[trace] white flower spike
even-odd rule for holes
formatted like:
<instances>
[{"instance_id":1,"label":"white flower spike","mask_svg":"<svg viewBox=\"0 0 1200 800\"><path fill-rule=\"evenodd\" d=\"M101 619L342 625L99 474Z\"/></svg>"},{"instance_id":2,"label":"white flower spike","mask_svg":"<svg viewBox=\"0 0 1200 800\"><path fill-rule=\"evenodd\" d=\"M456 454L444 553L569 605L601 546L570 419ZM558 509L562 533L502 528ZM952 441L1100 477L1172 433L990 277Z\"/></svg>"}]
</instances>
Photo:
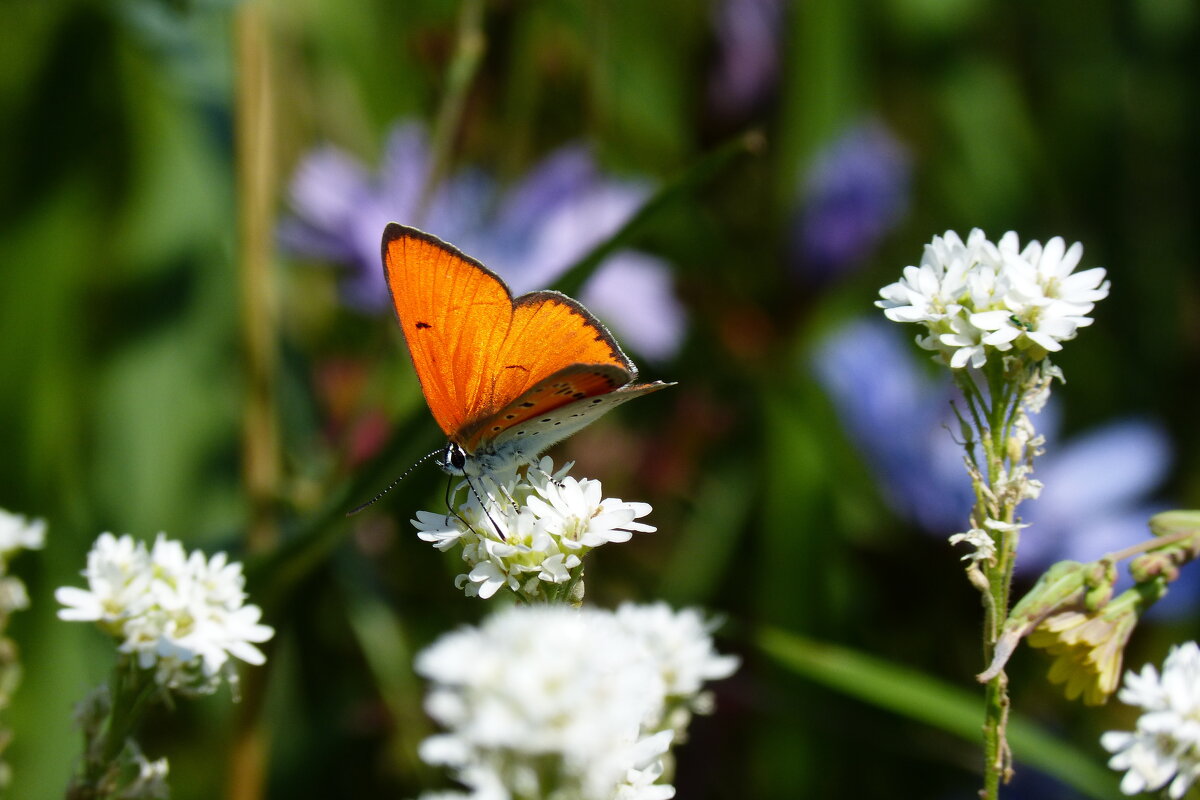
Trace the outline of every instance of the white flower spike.
<instances>
[{"instance_id":1,"label":"white flower spike","mask_svg":"<svg viewBox=\"0 0 1200 800\"><path fill-rule=\"evenodd\" d=\"M1164 662L1161 677L1153 665L1145 665L1140 673L1128 672L1125 677L1125 685L1118 695L1123 702L1144 708L1133 732L1111 731L1101 735L1101 745L1114 754L1108 763L1112 769L1126 771L1120 786L1122 793L1130 795L1167 788L1167 794L1176 800L1184 796L1200 774L1200 649L1195 642L1188 642L1172 648Z\"/></svg>"},{"instance_id":2,"label":"white flower spike","mask_svg":"<svg viewBox=\"0 0 1200 800\"><path fill-rule=\"evenodd\" d=\"M1053 237L1045 245L1033 240L1021 249L1016 233L1008 232L994 245L982 231L974 228L965 243L952 230L927 245L920 265L906 267L901 280L880 290L881 299L875 303L891 321L921 323L928 332L916 340L922 348L936 352L951 368L981 368L995 353L1029 352L1036 361L1062 349L1062 343L1075 337L1077 329L1092 324L1089 315L1096 302L1107 297L1109 286L1102 267L1074 272L1082 257L1082 246L1077 242L1068 248L1061 237Z\"/></svg>"},{"instance_id":3,"label":"white flower spike","mask_svg":"<svg viewBox=\"0 0 1200 800\"><path fill-rule=\"evenodd\" d=\"M487 599L506 587L527 600L544 599L547 587L564 587L579 575L583 557L591 550L608 543L628 541L636 533L654 532L655 528L637 520L651 513L650 504L603 497L600 481L567 476L571 463L556 472L548 456L523 471L502 477L491 476L475 478L462 494L465 498L449 516L420 510L412 521L419 538L444 551L461 544L466 571L456 577L456 585L468 595Z\"/></svg>"},{"instance_id":4,"label":"white flower spike","mask_svg":"<svg viewBox=\"0 0 1200 800\"><path fill-rule=\"evenodd\" d=\"M416 671L432 682L425 709L446 731L425 740L419 751L426 763L448 767L456 779L471 790L468 797L551 797L578 800L664 800L674 796L674 788L661 780L669 747L683 732L687 720L675 710L700 710L704 682L730 675L738 665L736 659L715 653L709 632L713 626L696 611L674 612L662 604L648 607L624 606L615 613L560 605L510 606L477 626L447 634L417 656Z\"/></svg>"},{"instance_id":5,"label":"white flower spike","mask_svg":"<svg viewBox=\"0 0 1200 800\"><path fill-rule=\"evenodd\" d=\"M260 607L247 604L241 563L229 562L223 552L208 559L200 550L188 554L181 544L160 534L151 550L128 535L117 537L104 532L90 551L85 576L89 588L61 587L54 594L63 607L57 615L66 621L91 621L119 641L118 651L133 659L141 669L155 669L155 679L162 687L187 693L207 694L215 691L223 678L232 682L237 679L230 658L257 665L266 661L262 652L255 646L272 638L274 630L260 623Z\"/></svg>"}]
</instances>

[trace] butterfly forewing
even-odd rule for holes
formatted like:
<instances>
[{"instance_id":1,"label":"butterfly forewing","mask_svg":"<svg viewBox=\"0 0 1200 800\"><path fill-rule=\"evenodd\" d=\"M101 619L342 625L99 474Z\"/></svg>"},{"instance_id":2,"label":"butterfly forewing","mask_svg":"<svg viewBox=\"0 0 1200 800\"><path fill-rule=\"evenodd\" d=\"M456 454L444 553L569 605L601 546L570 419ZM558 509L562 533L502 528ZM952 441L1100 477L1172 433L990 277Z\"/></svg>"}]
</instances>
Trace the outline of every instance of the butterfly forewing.
<instances>
[{"instance_id":1,"label":"butterfly forewing","mask_svg":"<svg viewBox=\"0 0 1200 800\"><path fill-rule=\"evenodd\" d=\"M429 408L442 430L450 437L470 420L485 413L492 397L483 391L492 373L491 362L509 332L512 316L512 299L505 285L486 268L432 236L392 223L385 230L382 244L384 267L396 313Z\"/></svg>"}]
</instances>

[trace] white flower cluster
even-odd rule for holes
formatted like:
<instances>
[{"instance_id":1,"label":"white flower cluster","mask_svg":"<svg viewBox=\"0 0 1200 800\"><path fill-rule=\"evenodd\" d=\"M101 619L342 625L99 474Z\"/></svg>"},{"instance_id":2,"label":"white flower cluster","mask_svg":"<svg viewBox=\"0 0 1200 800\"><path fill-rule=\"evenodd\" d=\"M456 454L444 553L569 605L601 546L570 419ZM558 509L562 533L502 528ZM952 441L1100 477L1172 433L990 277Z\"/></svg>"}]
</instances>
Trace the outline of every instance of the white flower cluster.
<instances>
[{"instance_id":1,"label":"white flower cluster","mask_svg":"<svg viewBox=\"0 0 1200 800\"><path fill-rule=\"evenodd\" d=\"M23 516L0 509L0 558L7 558L22 549L41 549L44 545L44 541L46 525L44 520L39 519L29 520Z\"/></svg>"},{"instance_id":2,"label":"white flower cluster","mask_svg":"<svg viewBox=\"0 0 1200 800\"><path fill-rule=\"evenodd\" d=\"M478 798L551 797L561 800L663 800L674 796L674 786L661 782L665 757L691 710L704 711L710 704L700 692L705 681L727 677L738 668L737 658L716 654L710 635L712 626L695 610L676 612L663 605L622 607L616 612L551 605L513 607L497 613L478 626L447 634L417 656L416 670L433 682L426 704L427 712L448 731L423 742L420 755L427 763L446 766L471 793L440 792L424 798Z\"/></svg>"},{"instance_id":3,"label":"white flower cluster","mask_svg":"<svg viewBox=\"0 0 1200 800\"><path fill-rule=\"evenodd\" d=\"M1114 754L1108 764L1115 770L1127 770L1120 787L1122 792L1129 795L1158 790L1169 784L1168 794L1172 798L1182 798L1200 774L1200 649L1194 641L1172 648L1164 662L1161 677L1152 665L1145 665L1140 674L1132 672L1126 674L1124 687L1118 695L1123 702L1144 708L1134 732L1110 731L1101 736L1101 745Z\"/></svg>"},{"instance_id":4,"label":"white flower cluster","mask_svg":"<svg viewBox=\"0 0 1200 800\"><path fill-rule=\"evenodd\" d=\"M40 519L29 520L23 516L0 509L0 615L27 608L29 604L28 594L22 580L7 574L8 564L12 557L22 550L41 549L44 545L46 523Z\"/></svg>"},{"instance_id":5,"label":"white flower cluster","mask_svg":"<svg viewBox=\"0 0 1200 800\"><path fill-rule=\"evenodd\" d=\"M274 629L259 623L261 611L256 605L247 605L241 563L228 561L223 552L208 559L198 550L188 554L180 543L160 535L151 549L126 534L118 538L107 532L100 536L89 553L85 575L89 588L60 587L55 595L65 607L57 613L62 620L96 622L100 628L120 641L118 651L134 659L141 669L155 668L155 680L165 688L197 693L213 693L223 677L234 683L236 676L230 656L257 666L266 659L254 644L270 640Z\"/></svg>"},{"instance_id":6,"label":"white flower cluster","mask_svg":"<svg viewBox=\"0 0 1200 800\"><path fill-rule=\"evenodd\" d=\"M468 571L458 576L455 584L469 596L490 597L505 586L529 599L541 596L541 583L566 584L577 575L585 553L606 543L628 541L634 532L654 532L655 527L634 521L650 513L650 504L603 497L600 481L567 477L570 463L557 472L548 456L523 471L502 477L490 476L462 483L459 488L466 488L465 499L451 515L418 510L414 524L421 539L444 551L460 543Z\"/></svg>"},{"instance_id":7,"label":"white flower cluster","mask_svg":"<svg viewBox=\"0 0 1200 800\"><path fill-rule=\"evenodd\" d=\"M974 228L964 243L953 230L927 244L920 266L906 266L901 280L882 288L877 304L892 321L922 323L929 333L916 339L922 348L937 352L952 368L982 367L991 352L1005 353L1014 349L1029 353L1035 361L1062 348L1061 342L1074 338L1078 328L1089 325L1094 304L1109 294L1104 268L1094 268L1075 273L1083 252L1079 242L1067 247L1062 237L1051 238L1045 245L1033 240L1021 249L1016 232L1008 232L994 245L981 230Z\"/></svg>"}]
</instances>

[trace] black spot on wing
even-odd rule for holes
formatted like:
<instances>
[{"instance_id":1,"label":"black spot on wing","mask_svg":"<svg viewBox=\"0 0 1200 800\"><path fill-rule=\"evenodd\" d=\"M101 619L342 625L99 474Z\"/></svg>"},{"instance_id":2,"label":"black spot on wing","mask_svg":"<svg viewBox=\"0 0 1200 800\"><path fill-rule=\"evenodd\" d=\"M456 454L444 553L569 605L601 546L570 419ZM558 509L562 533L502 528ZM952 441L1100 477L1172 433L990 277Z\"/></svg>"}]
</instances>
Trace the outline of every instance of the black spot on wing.
<instances>
[{"instance_id":1,"label":"black spot on wing","mask_svg":"<svg viewBox=\"0 0 1200 800\"><path fill-rule=\"evenodd\" d=\"M505 365L504 369L518 369L526 372L530 372L528 368L522 365L516 364Z\"/></svg>"},{"instance_id":2,"label":"black spot on wing","mask_svg":"<svg viewBox=\"0 0 1200 800\"><path fill-rule=\"evenodd\" d=\"M430 324L422 321L415 322L415 328L419 330L424 329L431 329L432 327Z\"/></svg>"}]
</instances>

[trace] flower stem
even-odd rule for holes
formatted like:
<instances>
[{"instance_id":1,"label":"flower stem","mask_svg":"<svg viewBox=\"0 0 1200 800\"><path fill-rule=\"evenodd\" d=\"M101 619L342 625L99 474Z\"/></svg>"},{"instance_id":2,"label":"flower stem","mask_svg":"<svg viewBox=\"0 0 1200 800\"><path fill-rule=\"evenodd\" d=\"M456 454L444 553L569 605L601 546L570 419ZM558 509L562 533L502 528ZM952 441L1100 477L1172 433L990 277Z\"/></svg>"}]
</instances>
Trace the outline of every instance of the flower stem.
<instances>
[{"instance_id":1,"label":"flower stem","mask_svg":"<svg viewBox=\"0 0 1200 800\"><path fill-rule=\"evenodd\" d=\"M1015 527L1017 498L999 488L1001 481L1012 478L1014 466L1007 442L1018 414L1021 394L1012 390L1001 366L990 362L984 369L988 398L986 403L981 386L968 374L962 374L959 384L968 400L986 464L985 470L977 470L974 476L976 503L972 513L971 526L984 528L988 519L1008 524L994 533L997 547L994 561L985 565L986 589L984 593L983 646L984 664L992 664L1000 634L1006 623L1009 610L1012 576L1019 534ZM998 800L1000 784L1007 783L1011 775L1011 752L1007 743L1006 729L1010 702L1007 691L1007 674L1000 669L988 682L985 690L984 751L984 786L980 796L986 800Z\"/></svg>"},{"instance_id":2,"label":"flower stem","mask_svg":"<svg viewBox=\"0 0 1200 800\"><path fill-rule=\"evenodd\" d=\"M72 779L66 791L66 800L101 800L110 796L117 787L121 766L120 760L123 752L131 741L146 711L158 690L152 672L139 669L131 659L122 657L115 666L108 685L107 698L91 708L105 712L105 719L95 718L95 724L84 724L85 737L82 774Z\"/></svg>"},{"instance_id":3,"label":"flower stem","mask_svg":"<svg viewBox=\"0 0 1200 800\"><path fill-rule=\"evenodd\" d=\"M239 270L246 382L243 428L243 466L249 509L246 537L247 551L260 553L272 550L278 543L277 507L280 490L279 434L276 422L276 343L277 301L272 269L272 255L275 164L272 146L274 134L273 85L270 64L270 27L266 0L247 0L235 12L237 190L239 222ZM265 670L246 685L243 705L237 718L231 747L227 798L234 800L255 800L262 798L268 736L259 711L267 677Z\"/></svg>"},{"instance_id":4,"label":"flower stem","mask_svg":"<svg viewBox=\"0 0 1200 800\"><path fill-rule=\"evenodd\" d=\"M421 224L436 189L448 169L453 145L466 105L467 98L486 46L486 40L483 30L483 0L464 0L460 7L455 48L447 73L445 90L438 111L433 132L430 167L421 190L416 220L417 224Z\"/></svg>"},{"instance_id":5,"label":"flower stem","mask_svg":"<svg viewBox=\"0 0 1200 800\"><path fill-rule=\"evenodd\" d=\"M1156 537L1105 555L1104 559L1116 563L1140 554L1171 546L1185 540L1196 537L1197 533L1193 531L1182 531L1177 533Z\"/></svg>"}]
</instances>

